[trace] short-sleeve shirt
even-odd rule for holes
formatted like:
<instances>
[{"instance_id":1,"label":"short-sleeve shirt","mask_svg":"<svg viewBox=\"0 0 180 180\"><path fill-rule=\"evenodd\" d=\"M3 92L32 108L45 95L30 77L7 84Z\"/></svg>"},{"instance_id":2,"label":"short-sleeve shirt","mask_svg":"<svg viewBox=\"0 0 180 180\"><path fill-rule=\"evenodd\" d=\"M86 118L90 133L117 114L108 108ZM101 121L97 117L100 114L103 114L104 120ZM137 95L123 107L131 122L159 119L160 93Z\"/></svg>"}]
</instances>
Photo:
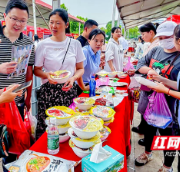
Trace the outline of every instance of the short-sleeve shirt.
<instances>
[{"instance_id":1,"label":"short-sleeve shirt","mask_svg":"<svg viewBox=\"0 0 180 180\"><path fill-rule=\"evenodd\" d=\"M80 42L76 40L72 39L71 38L71 43L69 37L65 37L67 38L63 41L61 42L57 42L50 39L52 38L48 38L38 43L36 50L35 57L35 66L39 67L43 67L45 72L50 72L50 71L54 72L58 70L67 70L71 72L70 78L71 77L73 76L75 72L76 64L84 61L85 59ZM43 84L47 82L49 80L45 79L41 79ZM63 61L67 48L68 50L68 51L65 59L63 64ZM69 50L68 48L68 44L69 46ZM70 42L70 46L69 43L69 41Z\"/></svg>"},{"instance_id":2,"label":"short-sleeve shirt","mask_svg":"<svg viewBox=\"0 0 180 180\"><path fill-rule=\"evenodd\" d=\"M24 46L33 44L33 41L28 37L22 33L20 33L20 35L18 39L14 42L12 43L3 33L3 29L5 26L4 27L0 27L0 37L1 41L0 46L0 64L7 62L11 62L11 58L12 46ZM21 84L25 82L26 82L26 75L21 75L17 77L14 77L10 79L7 79L8 75L2 74L0 72L0 89L2 89L14 83ZM35 56L34 49L34 45L33 47L29 61L28 67L29 66L33 66L34 64ZM17 102L24 98L25 89L23 92L23 95L20 97L17 96L15 100Z\"/></svg>"},{"instance_id":3,"label":"short-sleeve shirt","mask_svg":"<svg viewBox=\"0 0 180 180\"><path fill-rule=\"evenodd\" d=\"M84 71L85 71L82 77L83 77L83 82L85 83L89 83L91 75L95 74L96 73L101 69L99 68L100 62L100 58L101 52L100 50L95 54L92 49L90 45L83 47L83 51L86 58L86 60L84 62Z\"/></svg>"},{"instance_id":4,"label":"short-sleeve shirt","mask_svg":"<svg viewBox=\"0 0 180 180\"><path fill-rule=\"evenodd\" d=\"M163 49L162 47L158 46L154 48L148 53L148 54L139 61L138 62L136 70L138 70L142 67L145 66L150 67L155 70L158 74L162 75L165 74L166 71L170 65L170 64L176 56L178 53L177 51L172 53L166 53ZM177 81L177 77L180 70L180 56L179 56L167 73L165 77L171 80L176 81ZM146 101L148 98L149 93L142 91L140 99L143 100L140 102L139 100L138 111L142 114L144 114L144 112L148 104L148 101ZM176 99L170 96L165 95L168 105L173 117L173 119L176 118L174 106L175 102Z\"/></svg>"},{"instance_id":5,"label":"short-sleeve shirt","mask_svg":"<svg viewBox=\"0 0 180 180\"><path fill-rule=\"evenodd\" d=\"M84 37L81 35L76 39L81 43L82 48L83 47L87 45L89 45L88 40Z\"/></svg>"}]
</instances>

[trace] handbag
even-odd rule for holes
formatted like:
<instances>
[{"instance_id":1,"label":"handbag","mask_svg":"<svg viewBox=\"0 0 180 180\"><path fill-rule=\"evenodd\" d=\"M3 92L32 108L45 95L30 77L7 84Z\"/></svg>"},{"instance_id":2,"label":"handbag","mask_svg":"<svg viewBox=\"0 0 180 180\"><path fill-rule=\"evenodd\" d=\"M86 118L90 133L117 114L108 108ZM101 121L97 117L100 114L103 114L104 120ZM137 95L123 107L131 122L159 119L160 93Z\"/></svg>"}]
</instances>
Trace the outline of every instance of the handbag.
<instances>
[{"instance_id":1,"label":"handbag","mask_svg":"<svg viewBox=\"0 0 180 180\"><path fill-rule=\"evenodd\" d=\"M0 158L2 157L6 157L8 156L9 144L8 139L8 135L7 126L3 124L0 124Z\"/></svg>"}]
</instances>

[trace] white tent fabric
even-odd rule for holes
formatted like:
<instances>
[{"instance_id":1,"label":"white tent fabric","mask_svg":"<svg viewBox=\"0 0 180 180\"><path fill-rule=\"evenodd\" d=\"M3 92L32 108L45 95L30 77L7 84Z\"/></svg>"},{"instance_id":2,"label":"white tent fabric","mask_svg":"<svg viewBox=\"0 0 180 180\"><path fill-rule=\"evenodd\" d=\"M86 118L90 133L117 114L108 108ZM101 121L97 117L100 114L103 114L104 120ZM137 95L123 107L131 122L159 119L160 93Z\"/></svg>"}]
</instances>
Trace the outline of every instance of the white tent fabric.
<instances>
[{"instance_id":1,"label":"white tent fabric","mask_svg":"<svg viewBox=\"0 0 180 180\"><path fill-rule=\"evenodd\" d=\"M36 0L36 5L42 14L46 21L48 21L48 19L49 15L52 10L52 6L48 4L47 4L40 0ZM34 26L33 19L33 11L32 0L25 0L27 3L29 8L30 16L28 21L28 25ZM43 19L42 18L42 17L36 9L36 21L37 27L47 28L47 25L45 24ZM0 20L3 20L3 13L5 12L5 8L8 1L6 0L0 0ZM75 21L85 24L83 23L85 22L81 20L69 14L69 19Z\"/></svg>"},{"instance_id":2,"label":"white tent fabric","mask_svg":"<svg viewBox=\"0 0 180 180\"><path fill-rule=\"evenodd\" d=\"M180 14L180 0L117 0L116 4L118 9L120 13L121 20L122 20L125 26L126 30L146 23L152 21L162 18L166 18L172 15L173 14Z\"/></svg>"}]
</instances>

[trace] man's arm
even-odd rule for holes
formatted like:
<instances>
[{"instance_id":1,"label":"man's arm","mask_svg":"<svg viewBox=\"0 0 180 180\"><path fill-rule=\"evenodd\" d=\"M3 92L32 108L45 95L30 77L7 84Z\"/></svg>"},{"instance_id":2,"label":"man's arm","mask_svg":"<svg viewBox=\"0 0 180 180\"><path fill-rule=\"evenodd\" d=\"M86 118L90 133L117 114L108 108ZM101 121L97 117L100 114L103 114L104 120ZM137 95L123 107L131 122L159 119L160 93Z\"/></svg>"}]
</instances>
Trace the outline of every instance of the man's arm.
<instances>
[{"instance_id":1,"label":"man's arm","mask_svg":"<svg viewBox=\"0 0 180 180\"><path fill-rule=\"evenodd\" d=\"M27 96L25 100L25 104L27 108L28 112L31 107L31 103L30 105L31 101L31 95L33 83L32 83L30 87L27 88ZM33 66L28 66L27 71L26 78L26 82L33 80Z\"/></svg>"}]
</instances>

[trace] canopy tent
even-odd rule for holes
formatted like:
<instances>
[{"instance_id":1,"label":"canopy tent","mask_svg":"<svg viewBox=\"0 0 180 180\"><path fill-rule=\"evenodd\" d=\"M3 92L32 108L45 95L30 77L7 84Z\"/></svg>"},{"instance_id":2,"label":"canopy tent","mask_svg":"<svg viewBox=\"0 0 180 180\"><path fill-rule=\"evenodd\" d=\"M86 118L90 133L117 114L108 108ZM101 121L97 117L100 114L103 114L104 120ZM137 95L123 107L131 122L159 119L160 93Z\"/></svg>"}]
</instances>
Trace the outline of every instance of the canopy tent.
<instances>
[{"instance_id":1,"label":"canopy tent","mask_svg":"<svg viewBox=\"0 0 180 180\"><path fill-rule=\"evenodd\" d=\"M43 15L44 19L48 21L48 19L49 15L52 10L52 6L40 0L36 0L35 3L37 8L38 8L42 15ZM27 3L29 8L30 16L28 21L28 25L33 26L34 26L33 13L33 9L32 0L25 0ZM38 12L37 10L36 12L36 21L37 27L48 28L44 21L42 17ZM3 13L5 12L5 8L7 3L7 0L0 0L0 17L1 21L3 18ZM83 23L85 22L80 19L69 14L69 19L72 21L76 21L80 23L85 24Z\"/></svg>"},{"instance_id":2,"label":"canopy tent","mask_svg":"<svg viewBox=\"0 0 180 180\"><path fill-rule=\"evenodd\" d=\"M178 23L176 24L180 24L180 15L173 15L169 17L168 16L167 21L172 21Z\"/></svg>"},{"instance_id":3,"label":"canopy tent","mask_svg":"<svg viewBox=\"0 0 180 180\"><path fill-rule=\"evenodd\" d=\"M166 18L174 14L176 15L179 14L180 10L180 0L116 0L116 4L119 12L120 13L120 17L124 24L126 30L132 28L136 26L139 26L148 22L156 20L162 18Z\"/></svg>"}]
</instances>

